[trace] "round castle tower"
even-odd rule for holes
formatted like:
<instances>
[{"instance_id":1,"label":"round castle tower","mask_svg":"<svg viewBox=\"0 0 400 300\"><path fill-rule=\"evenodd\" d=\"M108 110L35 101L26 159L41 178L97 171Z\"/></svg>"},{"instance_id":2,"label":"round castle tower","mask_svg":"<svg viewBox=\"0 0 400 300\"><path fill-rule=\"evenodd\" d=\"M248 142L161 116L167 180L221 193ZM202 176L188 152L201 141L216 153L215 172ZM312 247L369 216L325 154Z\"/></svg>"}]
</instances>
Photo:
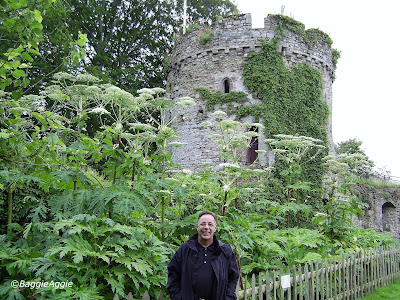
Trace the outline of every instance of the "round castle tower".
<instances>
[{"instance_id":1,"label":"round castle tower","mask_svg":"<svg viewBox=\"0 0 400 300\"><path fill-rule=\"evenodd\" d=\"M233 106L256 104L262 102L250 94L244 85L242 77L243 64L248 53L260 50L264 41L270 41L275 36L279 20L276 16L270 15L264 19L264 28L252 29L251 14L241 14L222 19L213 27L211 37L205 42L201 40L202 34L206 32L204 28L190 32L181 37L174 47L171 57L171 69L167 81L167 92L171 98L175 99L180 97L191 96L196 100L197 105L191 108L179 121L177 132L180 141L187 144L176 149L172 159L183 168L194 170L203 167L205 163L215 165L222 162L214 144L209 130L200 125L204 121L213 119L212 115L213 111L206 110L205 103L195 89L201 87L206 88L214 92L219 91L226 93L233 91L242 91L248 94L249 101L245 103L234 103ZM323 78L322 99L329 107L330 112L332 107L332 85L335 75L335 68L331 45L322 39L313 45L307 44L299 34L285 28L279 42L279 49L286 65L290 66L296 64L306 62L320 71ZM263 167L273 163L273 156L271 152L259 156L259 162ZM327 127L330 151L333 149L332 132L332 119L330 115ZM258 142L258 149L267 150L267 146L262 142ZM258 140L263 141L265 138L261 132ZM255 121L250 117L242 121L251 122ZM217 104L214 110L225 108Z\"/></svg>"}]
</instances>

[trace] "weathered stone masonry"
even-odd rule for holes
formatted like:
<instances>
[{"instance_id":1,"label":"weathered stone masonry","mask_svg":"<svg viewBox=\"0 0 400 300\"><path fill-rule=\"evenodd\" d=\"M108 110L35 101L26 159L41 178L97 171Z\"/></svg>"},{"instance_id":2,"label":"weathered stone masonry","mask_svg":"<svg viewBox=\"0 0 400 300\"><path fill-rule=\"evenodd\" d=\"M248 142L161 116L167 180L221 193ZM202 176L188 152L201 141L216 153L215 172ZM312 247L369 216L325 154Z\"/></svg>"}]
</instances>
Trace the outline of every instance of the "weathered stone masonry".
<instances>
[{"instance_id":1,"label":"weathered stone masonry","mask_svg":"<svg viewBox=\"0 0 400 300\"><path fill-rule=\"evenodd\" d=\"M364 184L358 184L355 187L355 191L357 191L359 199L369 206L363 210L363 215L353 219L353 223L358 226L366 228L373 228L379 232L387 232L391 234L396 238L400 240L400 188L393 187L391 188L378 188Z\"/></svg>"},{"instance_id":2,"label":"weathered stone masonry","mask_svg":"<svg viewBox=\"0 0 400 300\"><path fill-rule=\"evenodd\" d=\"M203 167L205 163L215 165L221 162L208 130L199 125L206 120L212 120L211 111L207 111L195 88L204 87L214 91L224 91L226 84L230 91L242 91L249 93L243 83L242 74L243 65L247 54L251 51L258 51L261 47L263 40L270 41L276 34L277 21L272 15L264 19L264 28L252 29L250 13L221 19L212 30L212 34L210 40L202 44L200 38L205 29L193 31L181 37L174 47L172 54L172 67L167 80L167 90L170 97L174 99L185 96L193 96L197 102L197 106L192 108L181 118L178 128L179 141L187 144L175 151L173 159L183 167L194 170ZM286 64L291 65L306 62L321 72L323 79L322 95L325 103L332 109L332 85L334 78L334 66L331 47L327 42L319 41L313 46L308 45L299 35L286 29L279 43L281 53ZM330 148L333 150L331 118L329 119L328 129ZM249 95L249 102L244 104L234 104L234 107L240 105L250 105L261 101ZM260 165L267 165L271 158L268 154L260 158ZM259 149L265 149L266 145L259 143ZM225 109L217 105L215 109ZM251 117L245 121L252 121ZM260 141L264 140L262 135Z\"/></svg>"}]
</instances>

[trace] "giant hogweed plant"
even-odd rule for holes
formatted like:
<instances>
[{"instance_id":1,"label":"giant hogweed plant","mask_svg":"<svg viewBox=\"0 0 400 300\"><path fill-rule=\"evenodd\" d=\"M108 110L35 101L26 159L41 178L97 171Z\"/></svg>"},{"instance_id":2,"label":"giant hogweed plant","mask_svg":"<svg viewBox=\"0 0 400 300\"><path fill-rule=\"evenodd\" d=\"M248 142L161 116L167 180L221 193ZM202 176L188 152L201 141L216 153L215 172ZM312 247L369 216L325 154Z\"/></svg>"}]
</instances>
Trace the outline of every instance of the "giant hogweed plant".
<instances>
[{"instance_id":1,"label":"giant hogweed plant","mask_svg":"<svg viewBox=\"0 0 400 300\"><path fill-rule=\"evenodd\" d=\"M137 176L142 174L142 182L145 175L162 174L170 167L170 155L167 150L168 142L176 138L172 125L175 119L167 116L167 112L173 108L181 114L186 108L194 103L190 98L182 98L177 102L162 96L165 91L161 88L145 89L139 90L137 97L112 85L98 83L98 79L88 74L75 76L61 72L55 76L54 84L46 89L46 95L54 101L53 105L59 111L67 111L69 115L73 117L69 124L75 134L72 140L77 137L76 141L71 142L72 148L78 148L80 152L86 149L87 157L78 156L77 162L81 167L90 158L95 166L101 165L100 169L112 185L130 183L132 192L140 188L143 183L137 183ZM145 118L146 124L140 121ZM110 217L112 213L110 204ZM142 172L137 171L141 168ZM93 139L90 135L94 135Z\"/></svg>"},{"instance_id":2,"label":"giant hogweed plant","mask_svg":"<svg viewBox=\"0 0 400 300\"><path fill-rule=\"evenodd\" d=\"M299 213L303 212L307 215L312 211L312 206L307 203L311 197L310 191L317 187L312 187L310 182L304 181L305 175L303 167L307 161L315 159L321 152L325 151L325 146L322 145L322 141L311 137L279 134L274 136L274 138L266 140L275 155L277 161L283 165L279 173L283 180L283 188L282 192L286 203L284 203L275 209L286 215L286 225L287 229L294 225L299 225Z\"/></svg>"},{"instance_id":3,"label":"giant hogweed plant","mask_svg":"<svg viewBox=\"0 0 400 300\"><path fill-rule=\"evenodd\" d=\"M324 180L324 203L323 210L316 213L313 219L314 223L318 225L327 237L338 242L338 244L342 244L348 246L352 246L354 240L346 240L352 230L352 225L351 218L353 215L362 214L362 204L354 193L352 193L352 186L356 183L358 166L363 166L366 162L366 157L359 154L341 154L335 157L331 156L324 157L324 165L327 171Z\"/></svg>"},{"instance_id":4,"label":"giant hogweed plant","mask_svg":"<svg viewBox=\"0 0 400 300\"><path fill-rule=\"evenodd\" d=\"M33 298L38 299L112 299L115 293L125 298L130 291L137 299L146 291L154 292L161 287L166 275L166 270L163 266L167 263L169 251L165 244L158 239L150 230L146 229L141 219L132 217L130 224L126 225L105 217L98 217L86 214L80 214L69 218L63 218L55 222L35 222L24 228L15 224L12 236L0 236L2 240L0 254L2 264L11 276L4 283L0 288L0 295L12 297L19 299ZM52 288L44 288L36 289L22 288L12 289L10 280L73 282L70 288L56 290Z\"/></svg>"},{"instance_id":5,"label":"giant hogweed plant","mask_svg":"<svg viewBox=\"0 0 400 300\"><path fill-rule=\"evenodd\" d=\"M100 295L117 293L123 296L128 286L135 293L149 288L150 269L145 265L159 263L153 258L143 258L135 267L127 263L132 257L119 250L104 256L101 252L102 246L114 233L107 230L121 223L124 227L126 249L144 249L145 245L136 245L136 239L150 229L158 236L160 230L159 221L159 206L163 211L167 204L158 195L179 193L179 185L166 176L168 169L172 165L166 148L173 145L174 130L172 126L173 118L166 118L166 111L172 107L181 112L194 102L190 98L182 99L176 105L172 100L162 97L163 89L143 89L135 97L114 86L100 84L96 78L86 74L77 76L61 73L56 75L52 86L48 87L41 96L33 96L25 102L12 100L8 94L2 93L1 111L3 115L0 141L2 145L1 164L8 166L0 175L12 187L36 181L36 189L48 191L35 199L36 205L31 208L21 224L13 224L10 216L7 244L12 252L4 252L1 271L5 278L24 276L34 279L41 274L49 276L58 270L62 270L64 278L76 278L77 290L70 290L68 297L77 297L81 294L89 298L101 290ZM87 230L75 216L89 213L86 218L95 220L107 232L106 239L84 234ZM86 256L99 265L99 259L105 263L104 267L88 272ZM157 286L165 275L159 267L152 270L156 279L150 286ZM28 260L16 267L15 261L19 261L21 253L25 253ZM57 252L52 248L54 240L65 248ZM147 115L151 123L147 124L140 123L140 117ZM131 283L120 281L123 275L132 276ZM135 180L135 158L139 162L136 170L139 180ZM61 234L70 222L73 228ZM58 259L56 268L48 259ZM13 211L13 202L9 200L9 212ZM40 262L33 263L32 257L41 258ZM33 234L27 234L36 228L42 228ZM68 252L72 255L72 263L68 262ZM35 245L34 241L44 240L41 245ZM65 226L53 229L62 221ZM139 223L134 221L142 218L147 222ZM20 234L12 233L13 228L17 228ZM107 276L103 273L106 269L112 272ZM150 149L151 144L156 144L156 150ZM160 243L155 235L151 240ZM158 252L147 249L144 253ZM4 288L9 292L9 285L5 284ZM36 265L41 270L34 273ZM17 251L22 244L24 251ZM16 149L7 153L6 149ZM4 183L1 188L9 188ZM135 275L135 270L143 276ZM127 267L121 268L123 262ZM159 112L161 117L155 117Z\"/></svg>"},{"instance_id":6,"label":"giant hogweed plant","mask_svg":"<svg viewBox=\"0 0 400 300\"><path fill-rule=\"evenodd\" d=\"M214 123L209 121L203 123L203 126L209 127L213 137L221 158L223 162L217 166L216 170L213 170L220 186L221 199L219 202L221 216L224 216L226 208L230 206L232 201L240 192L236 185L240 178L247 179L250 174L259 175L265 171L258 169L251 169L243 163L245 155L245 151L251 146L252 137L258 137L259 133L250 129L255 127L262 129L263 125L259 123L246 123L229 119L224 111L217 111L213 113L214 119ZM259 152L263 150L255 150Z\"/></svg>"}]
</instances>

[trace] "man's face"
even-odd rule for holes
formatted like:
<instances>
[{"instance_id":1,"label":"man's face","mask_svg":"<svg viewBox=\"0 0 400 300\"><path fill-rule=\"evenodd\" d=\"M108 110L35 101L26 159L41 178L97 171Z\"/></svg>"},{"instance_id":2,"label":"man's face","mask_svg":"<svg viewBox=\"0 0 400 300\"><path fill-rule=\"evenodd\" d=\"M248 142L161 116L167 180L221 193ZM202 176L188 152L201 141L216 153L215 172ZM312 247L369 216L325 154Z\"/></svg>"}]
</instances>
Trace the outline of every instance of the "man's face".
<instances>
[{"instance_id":1,"label":"man's face","mask_svg":"<svg viewBox=\"0 0 400 300\"><path fill-rule=\"evenodd\" d=\"M216 222L213 216L209 214L204 214L206 215L201 216L197 224L197 228L199 236L202 240L209 240L213 238L214 233L216 229Z\"/></svg>"}]
</instances>

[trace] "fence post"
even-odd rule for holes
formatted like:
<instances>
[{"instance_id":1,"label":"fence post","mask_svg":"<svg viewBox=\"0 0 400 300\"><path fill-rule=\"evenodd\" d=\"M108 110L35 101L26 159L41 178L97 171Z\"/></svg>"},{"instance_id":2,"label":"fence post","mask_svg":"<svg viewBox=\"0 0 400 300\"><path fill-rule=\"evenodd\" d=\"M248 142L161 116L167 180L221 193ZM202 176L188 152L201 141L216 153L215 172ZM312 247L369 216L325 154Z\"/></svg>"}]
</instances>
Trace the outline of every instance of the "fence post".
<instances>
[{"instance_id":1,"label":"fence post","mask_svg":"<svg viewBox=\"0 0 400 300\"><path fill-rule=\"evenodd\" d=\"M270 291L271 286L271 282L269 274L269 271L265 272L265 292L267 300L270 300L271 294L271 289Z\"/></svg>"},{"instance_id":2,"label":"fence post","mask_svg":"<svg viewBox=\"0 0 400 300\"><path fill-rule=\"evenodd\" d=\"M327 258L325 258L325 273L326 291L326 299L329 299L331 294L330 289L331 291L330 277L330 275L329 262Z\"/></svg>"},{"instance_id":3,"label":"fence post","mask_svg":"<svg viewBox=\"0 0 400 300\"><path fill-rule=\"evenodd\" d=\"M315 296L314 289L315 285L314 284L314 266L313 262L310 262L310 300L315 300Z\"/></svg>"},{"instance_id":4,"label":"fence post","mask_svg":"<svg viewBox=\"0 0 400 300\"><path fill-rule=\"evenodd\" d=\"M341 295L342 293L342 267L340 257L337 258L338 264L338 294ZM338 297L335 299L342 299L342 296Z\"/></svg>"},{"instance_id":5,"label":"fence post","mask_svg":"<svg viewBox=\"0 0 400 300\"><path fill-rule=\"evenodd\" d=\"M248 299L247 298L247 274L245 277L244 292L244 300Z\"/></svg>"},{"instance_id":6,"label":"fence post","mask_svg":"<svg viewBox=\"0 0 400 300\"><path fill-rule=\"evenodd\" d=\"M147 291L146 291L143 296L142 299L143 300L150 300L150 297Z\"/></svg>"},{"instance_id":7,"label":"fence post","mask_svg":"<svg viewBox=\"0 0 400 300\"><path fill-rule=\"evenodd\" d=\"M300 294L299 300L303 300L303 279L302 281L303 274L301 265L299 264L298 268L299 272L299 284L300 292L299 296Z\"/></svg>"},{"instance_id":8,"label":"fence post","mask_svg":"<svg viewBox=\"0 0 400 300\"><path fill-rule=\"evenodd\" d=\"M305 298L306 300L310 300L310 295L309 282L309 278L308 265L309 264L305 263L304 271L305 275L305 290L306 288L305 294Z\"/></svg>"},{"instance_id":9,"label":"fence post","mask_svg":"<svg viewBox=\"0 0 400 300\"><path fill-rule=\"evenodd\" d=\"M280 276L279 280L280 286L279 284L280 295L280 299L284 299L284 291L282 287L282 283L283 271L281 267L280 270Z\"/></svg>"},{"instance_id":10,"label":"fence post","mask_svg":"<svg viewBox=\"0 0 400 300\"><path fill-rule=\"evenodd\" d=\"M266 300L270 300L271 293L270 292L270 286L271 288L270 279L270 275L269 271L266 271Z\"/></svg>"},{"instance_id":11,"label":"fence post","mask_svg":"<svg viewBox=\"0 0 400 300\"><path fill-rule=\"evenodd\" d=\"M323 259L322 261L321 259L321 270L320 279L321 285L320 289L321 293L321 300L324 300L325 298L325 278L326 266Z\"/></svg>"},{"instance_id":12,"label":"fence post","mask_svg":"<svg viewBox=\"0 0 400 300\"><path fill-rule=\"evenodd\" d=\"M331 298L339 299L338 298L338 288L337 290L338 284L337 285L338 275L338 268L337 259L338 258L334 257L333 262L333 271L334 289L334 297Z\"/></svg>"},{"instance_id":13,"label":"fence post","mask_svg":"<svg viewBox=\"0 0 400 300\"><path fill-rule=\"evenodd\" d=\"M287 268L287 273L290 277L289 278L290 288L288 290L288 295L287 299L289 300L291 299L291 295L292 285L291 280L290 269L288 265ZM295 276L295 275L296 274L292 275Z\"/></svg>"},{"instance_id":14,"label":"fence post","mask_svg":"<svg viewBox=\"0 0 400 300\"><path fill-rule=\"evenodd\" d=\"M256 284L255 279L255 275L253 272L252 277L252 290L251 292L252 296L252 300L256 300Z\"/></svg>"},{"instance_id":15,"label":"fence post","mask_svg":"<svg viewBox=\"0 0 400 300\"><path fill-rule=\"evenodd\" d=\"M343 298L341 299L346 299L347 295L348 287L347 288L347 292L346 290L346 286L348 283L348 281L346 279L347 274L346 270L346 266L345 257L343 253L342 256L342 280Z\"/></svg>"},{"instance_id":16,"label":"fence post","mask_svg":"<svg viewBox=\"0 0 400 300\"><path fill-rule=\"evenodd\" d=\"M163 300L164 298L163 299L163 294L162 290L161 290L157 299L158 300ZM133 298L131 299L133 300Z\"/></svg>"},{"instance_id":17,"label":"fence post","mask_svg":"<svg viewBox=\"0 0 400 300\"><path fill-rule=\"evenodd\" d=\"M297 284L296 267L297 266L293 265L293 299L297 299ZM299 281L301 282L300 279Z\"/></svg>"},{"instance_id":18,"label":"fence post","mask_svg":"<svg viewBox=\"0 0 400 300\"><path fill-rule=\"evenodd\" d=\"M315 299L318 300L319 300L320 287L319 276L319 264L317 260L315 263L315 270L316 274L315 279L316 291L316 295Z\"/></svg>"}]
</instances>

